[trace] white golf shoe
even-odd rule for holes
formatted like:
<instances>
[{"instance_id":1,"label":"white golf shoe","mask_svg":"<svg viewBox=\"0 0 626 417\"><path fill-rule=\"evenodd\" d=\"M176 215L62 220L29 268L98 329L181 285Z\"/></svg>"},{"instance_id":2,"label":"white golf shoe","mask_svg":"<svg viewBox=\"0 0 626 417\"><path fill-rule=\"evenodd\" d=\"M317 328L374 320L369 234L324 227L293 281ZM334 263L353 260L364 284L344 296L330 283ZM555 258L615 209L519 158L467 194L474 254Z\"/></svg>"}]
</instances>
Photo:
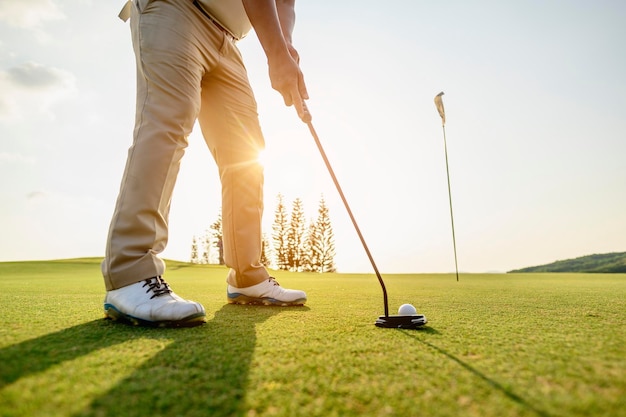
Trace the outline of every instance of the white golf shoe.
<instances>
[{"instance_id":1,"label":"white golf shoe","mask_svg":"<svg viewBox=\"0 0 626 417\"><path fill-rule=\"evenodd\" d=\"M200 325L206 321L204 308L201 304L181 298L173 292L163 278L158 276L131 285L107 292L104 302L105 317L114 320L119 320L129 322L134 325L161 327L188 327Z\"/></svg>"},{"instance_id":2,"label":"white golf shoe","mask_svg":"<svg viewBox=\"0 0 626 417\"><path fill-rule=\"evenodd\" d=\"M305 292L298 290L286 289L282 288L274 278L270 278L256 285L244 288L238 288L228 285L227 290L227 297L228 303L235 304L256 304L282 306L302 306L307 300Z\"/></svg>"}]
</instances>

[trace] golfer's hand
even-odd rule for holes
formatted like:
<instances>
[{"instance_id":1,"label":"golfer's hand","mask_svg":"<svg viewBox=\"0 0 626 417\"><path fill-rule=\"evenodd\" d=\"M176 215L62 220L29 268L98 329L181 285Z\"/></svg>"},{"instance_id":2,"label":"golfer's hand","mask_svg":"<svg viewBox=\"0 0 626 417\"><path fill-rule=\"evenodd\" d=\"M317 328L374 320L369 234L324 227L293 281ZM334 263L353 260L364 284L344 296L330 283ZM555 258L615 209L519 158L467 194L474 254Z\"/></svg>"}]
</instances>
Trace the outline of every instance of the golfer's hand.
<instances>
[{"instance_id":1,"label":"golfer's hand","mask_svg":"<svg viewBox=\"0 0 626 417\"><path fill-rule=\"evenodd\" d=\"M304 101L309 98L305 83L304 78L299 66L299 57L295 48L289 46L289 55L284 54L280 56L268 60L269 68L269 74L272 87L282 95L285 105L290 106L294 106L300 119L306 123L311 120L311 116L306 107Z\"/></svg>"}]
</instances>

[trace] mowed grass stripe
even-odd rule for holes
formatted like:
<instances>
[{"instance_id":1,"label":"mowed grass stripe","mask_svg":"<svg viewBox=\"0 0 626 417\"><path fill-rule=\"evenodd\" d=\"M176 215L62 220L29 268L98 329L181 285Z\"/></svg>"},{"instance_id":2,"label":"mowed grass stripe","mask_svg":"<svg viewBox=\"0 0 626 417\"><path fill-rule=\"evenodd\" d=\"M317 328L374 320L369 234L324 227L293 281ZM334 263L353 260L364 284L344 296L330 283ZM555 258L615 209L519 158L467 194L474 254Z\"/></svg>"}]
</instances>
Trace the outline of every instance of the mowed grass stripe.
<instances>
[{"instance_id":1,"label":"mowed grass stripe","mask_svg":"<svg viewBox=\"0 0 626 417\"><path fill-rule=\"evenodd\" d=\"M0 416L205 416L209 415L266 416L626 416L626 342L626 275L578 274L464 274L457 283L453 274L383 274L389 294L390 314L402 303L412 303L429 318L429 326L417 331L376 328L373 323L383 312L382 292L374 274L333 274L275 273L282 286L306 289L310 301L302 308L236 306L225 304L225 268L169 262L166 278L178 294L205 304L209 323L194 329L145 329L116 324L102 319L104 288L99 270L99 258L57 261L0 263L0 304L3 308L0 330Z\"/></svg>"}]
</instances>

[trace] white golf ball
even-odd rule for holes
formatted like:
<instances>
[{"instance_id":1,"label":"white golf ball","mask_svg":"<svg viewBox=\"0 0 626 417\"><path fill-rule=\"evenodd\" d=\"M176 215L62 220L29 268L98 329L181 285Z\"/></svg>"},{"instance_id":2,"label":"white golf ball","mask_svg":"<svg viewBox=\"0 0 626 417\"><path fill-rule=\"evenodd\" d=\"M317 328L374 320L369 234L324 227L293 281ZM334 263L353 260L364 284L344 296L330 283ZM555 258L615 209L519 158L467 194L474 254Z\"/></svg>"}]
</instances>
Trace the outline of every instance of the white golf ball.
<instances>
[{"instance_id":1,"label":"white golf ball","mask_svg":"<svg viewBox=\"0 0 626 417\"><path fill-rule=\"evenodd\" d=\"M409 304L404 304L399 307L398 311L398 315L403 315L405 316L418 314L416 309L413 305Z\"/></svg>"}]
</instances>

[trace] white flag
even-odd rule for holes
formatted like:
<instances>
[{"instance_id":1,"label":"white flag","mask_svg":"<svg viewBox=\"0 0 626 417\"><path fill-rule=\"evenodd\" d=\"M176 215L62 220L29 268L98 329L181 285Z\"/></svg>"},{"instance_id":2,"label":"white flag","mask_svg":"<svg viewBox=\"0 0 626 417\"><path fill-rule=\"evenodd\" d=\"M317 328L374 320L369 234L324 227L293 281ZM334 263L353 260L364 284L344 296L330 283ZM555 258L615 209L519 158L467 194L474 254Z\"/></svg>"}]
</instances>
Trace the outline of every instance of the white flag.
<instances>
[{"instance_id":1,"label":"white flag","mask_svg":"<svg viewBox=\"0 0 626 417\"><path fill-rule=\"evenodd\" d=\"M442 126L445 126L445 112L443 103L442 98L441 96L444 95L444 92L441 92L435 96L434 101L438 112L441 117L442 121Z\"/></svg>"}]
</instances>

